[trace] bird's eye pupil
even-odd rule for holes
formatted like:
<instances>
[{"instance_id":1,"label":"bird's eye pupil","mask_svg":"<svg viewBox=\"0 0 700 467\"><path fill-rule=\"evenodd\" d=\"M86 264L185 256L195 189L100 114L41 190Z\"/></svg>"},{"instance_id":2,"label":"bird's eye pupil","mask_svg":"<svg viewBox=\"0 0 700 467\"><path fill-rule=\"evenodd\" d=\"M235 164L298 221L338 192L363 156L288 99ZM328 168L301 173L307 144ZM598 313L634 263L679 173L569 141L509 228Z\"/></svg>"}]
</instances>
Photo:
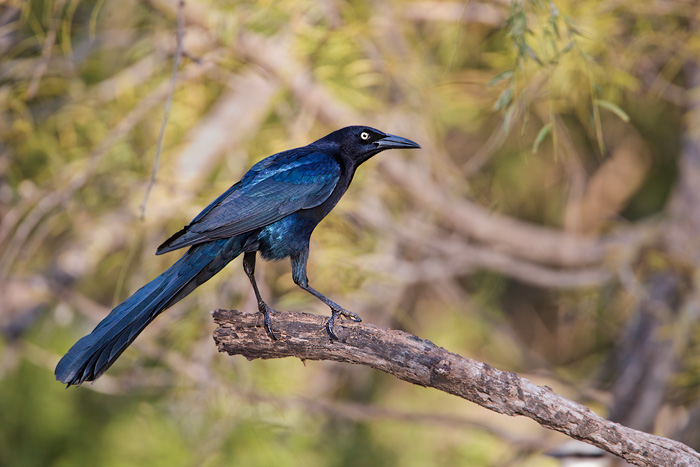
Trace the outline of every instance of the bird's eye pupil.
<instances>
[{"instance_id":1,"label":"bird's eye pupil","mask_svg":"<svg viewBox=\"0 0 700 467\"><path fill-rule=\"evenodd\" d=\"M369 133L365 132L362 132L360 136L362 140L368 140L370 136Z\"/></svg>"}]
</instances>

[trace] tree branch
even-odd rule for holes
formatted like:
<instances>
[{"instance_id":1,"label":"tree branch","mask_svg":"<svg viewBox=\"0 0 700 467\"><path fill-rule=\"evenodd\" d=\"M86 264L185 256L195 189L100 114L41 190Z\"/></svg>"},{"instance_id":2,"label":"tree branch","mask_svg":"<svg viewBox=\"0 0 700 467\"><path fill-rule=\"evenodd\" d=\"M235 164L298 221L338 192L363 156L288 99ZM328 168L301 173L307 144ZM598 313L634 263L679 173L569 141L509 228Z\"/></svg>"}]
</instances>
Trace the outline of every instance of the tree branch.
<instances>
[{"instance_id":1,"label":"tree branch","mask_svg":"<svg viewBox=\"0 0 700 467\"><path fill-rule=\"evenodd\" d=\"M215 310L212 315L219 327L214 331L214 339L220 352L243 356L249 359L295 357L304 360L328 360L366 365L418 385L435 388L471 401L496 412L512 416L519 415L533 419L543 426L594 445L637 465L700 466L700 454L682 443L632 429L604 419L582 405L557 394L550 388L538 386L514 373L500 371L486 364L456 355L432 343L402 331L386 329L363 323L338 323L335 329L341 340L331 342L323 328L325 317L305 313L275 312L272 317L273 328L279 340L273 341L265 334L260 313L248 314L233 310Z\"/></svg>"}]
</instances>

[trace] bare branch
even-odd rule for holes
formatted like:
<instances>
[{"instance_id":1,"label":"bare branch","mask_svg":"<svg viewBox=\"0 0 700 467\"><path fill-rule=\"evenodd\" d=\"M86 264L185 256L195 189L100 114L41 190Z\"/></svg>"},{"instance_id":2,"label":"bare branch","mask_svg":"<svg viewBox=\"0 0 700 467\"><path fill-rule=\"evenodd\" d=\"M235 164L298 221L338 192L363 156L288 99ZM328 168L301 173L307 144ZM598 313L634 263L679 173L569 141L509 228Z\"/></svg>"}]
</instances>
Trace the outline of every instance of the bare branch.
<instances>
[{"instance_id":1,"label":"bare branch","mask_svg":"<svg viewBox=\"0 0 700 467\"><path fill-rule=\"evenodd\" d=\"M468 274L479 268L484 268L535 286L565 289L600 286L613 280L614 276L607 267L556 268L522 259L494 248L487 244L475 244L433 231L424 232L403 228L390 220L390 216L376 210L364 209L356 215L370 224L373 228L385 233L392 238L396 238L411 251L418 251L426 257L420 264L414 261L405 261L392 255L382 256L374 268L388 272L407 281L420 281L440 279Z\"/></svg>"},{"instance_id":2,"label":"bare branch","mask_svg":"<svg viewBox=\"0 0 700 467\"><path fill-rule=\"evenodd\" d=\"M303 313L278 312L273 314L273 328L279 340L271 341L263 329L261 315L243 313L233 310L217 310L212 313L219 327L213 332L219 351L234 355L241 355L249 359L295 357L304 360L327 360L366 365L418 385L434 388L464 398L496 412L512 416L519 415L533 419L543 426L599 447L637 465L700 466L700 454L679 442L635 430L604 419L582 405L557 394L550 388L538 386L515 374L497 370L486 364L456 355L432 343L402 331L386 329L363 323L336 324L336 333L342 338L338 341L331 341L323 330L324 317Z\"/></svg>"},{"instance_id":3,"label":"bare branch","mask_svg":"<svg viewBox=\"0 0 700 467\"><path fill-rule=\"evenodd\" d=\"M253 71L248 70L228 77L225 83L230 90L222 94L214 104L209 112L187 135L188 143L178 152L176 165L178 185L187 187L192 186L192 182L207 176L226 153L234 148L242 148L247 140L257 133L265 117L269 111L270 105L279 89L279 84L274 80ZM240 163L247 163L244 157ZM245 115L244 120L239 117Z\"/></svg>"},{"instance_id":4,"label":"bare branch","mask_svg":"<svg viewBox=\"0 0 700 467\"><path fill-rule=\"evenodd\" d=\"M567 210L564 223L566 230L587 234L596 234L604 228L608 220L619 215L628 203L630 198L637 192L647 176L651 163L651 157L644 141L633 131L627 136L620 140L609 156L591 176L580 196L570 201Z\"/></svg>"},{"instance_id":5,"label":"bare branch","mask_svg":"<svg viewBox=\"0 0 700 467\"><path fill-rule=\"evenodd\" d=\"M420 281L430 279L434 280L452 276L466 274L480 268L491 270L528 284L540 287L562 289L569 289L600 286L611 281L614 277L611 272L603 268L594 268L558 269L541 266L536 263L523 260L487 247L475 247L464 243L450 253L446 253L444 257L431 258L420 263L402 263L398 268L396 264L385 264L384 269L391 272L395 275L402 275L411 280ZM445 250L445 246L451 246L443 244L435 247L436 250Z\"/></svg>"},{"instance_id":6,"label":"bare branch","mask_svg":"<svg viewBox=\"0 0 700 467\"><path fill-rule=\"evenodd\" d=\"M461 234L515 257L535 262L568 268L596 265L602 263L615 247L625 244L632 248L645 241L652 232L642 225L618 236L592 237L577 235L519 220L509 216L490 211L468 200L451 197L426 175L420 174L418 169L400 161L393 161L382 166L383 172L406 191L414 200L437 214L442 221Z\"/></svg>"}]
</instances>

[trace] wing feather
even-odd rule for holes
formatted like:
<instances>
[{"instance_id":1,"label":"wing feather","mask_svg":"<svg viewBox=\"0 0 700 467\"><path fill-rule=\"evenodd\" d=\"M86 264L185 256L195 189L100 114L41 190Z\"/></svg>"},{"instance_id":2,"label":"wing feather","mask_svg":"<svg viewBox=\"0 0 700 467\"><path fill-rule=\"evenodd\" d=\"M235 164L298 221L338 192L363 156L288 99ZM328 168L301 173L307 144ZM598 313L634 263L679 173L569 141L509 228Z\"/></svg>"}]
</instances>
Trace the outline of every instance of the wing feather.
<instances>
[{"instance_id":1,"label":"wing feather","mask_svg":"<svg viewBox=\"0 0 700 467\"><path fill-rule=\"evenodd\" d=\"M158 252L162 253L176 249L214 239L230 237L266 226L300 209L310 209L323 203L333 191L340 177L340 165L331 157L321 152L296 153L290 152L275 155L256 164L243 178L240 182L233 186L202 211L187 227L173 236L160 247Z\"/></svg>"}]
</instances>

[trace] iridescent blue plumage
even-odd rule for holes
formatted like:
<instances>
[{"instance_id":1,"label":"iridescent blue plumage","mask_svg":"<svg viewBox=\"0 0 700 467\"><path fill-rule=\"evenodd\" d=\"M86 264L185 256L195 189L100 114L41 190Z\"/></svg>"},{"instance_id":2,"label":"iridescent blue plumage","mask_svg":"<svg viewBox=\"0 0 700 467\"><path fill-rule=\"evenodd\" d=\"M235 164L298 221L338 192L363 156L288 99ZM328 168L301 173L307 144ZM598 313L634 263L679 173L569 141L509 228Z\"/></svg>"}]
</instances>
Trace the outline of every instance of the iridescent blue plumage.
<instances>
[{"instance_id":1,"label":"iridescent blue plumage","mask_svg":"<svg viewBox=\"0 0 700 467\"><path fill-rule=\"evenodd\" d=\"M331 155L321 152L316 152L311 146L287 151L271 156L252 167L241 180L206 208L187 226L158 248L157 255L184 247L220 238L225 238L247 232L271 224L296 211L316 207L327 199L335 187L340 177L341 169L340 165Z\"/></svg>"},{"instance_id":2,"label":"iridescent blue plumage","mask_svg":"<svg viewBox=\"0 0 700 467\"><path fill-rule=\"evenodd\" d=\"M260 251L262 258L274 260L290 257L294 282L327 304L333 312L326 327L332 338L337 338L333 330L333 322L339 315L358 320L358 316L342 308L309 286L306 274L309 240L315 227L337 203L347 189L358 165L385 149L420 147L414 142L367 127L354 126L338 130L307 146L278 153L255 164L241 179L195 217L192 222L161 245L156 252L160 254L190 246L181 259L118 306L88 335L79 340L60 361L55 372L58 380L70 385L94 380L107 370L125 349L156 316L217 273L229 262L243 253L243 265L255 292L259 309L265 316L266 329L271 337L275 338L270 326L270 307L262 300L254 278L255 254Z\"/></svg>"}]
</instances>

